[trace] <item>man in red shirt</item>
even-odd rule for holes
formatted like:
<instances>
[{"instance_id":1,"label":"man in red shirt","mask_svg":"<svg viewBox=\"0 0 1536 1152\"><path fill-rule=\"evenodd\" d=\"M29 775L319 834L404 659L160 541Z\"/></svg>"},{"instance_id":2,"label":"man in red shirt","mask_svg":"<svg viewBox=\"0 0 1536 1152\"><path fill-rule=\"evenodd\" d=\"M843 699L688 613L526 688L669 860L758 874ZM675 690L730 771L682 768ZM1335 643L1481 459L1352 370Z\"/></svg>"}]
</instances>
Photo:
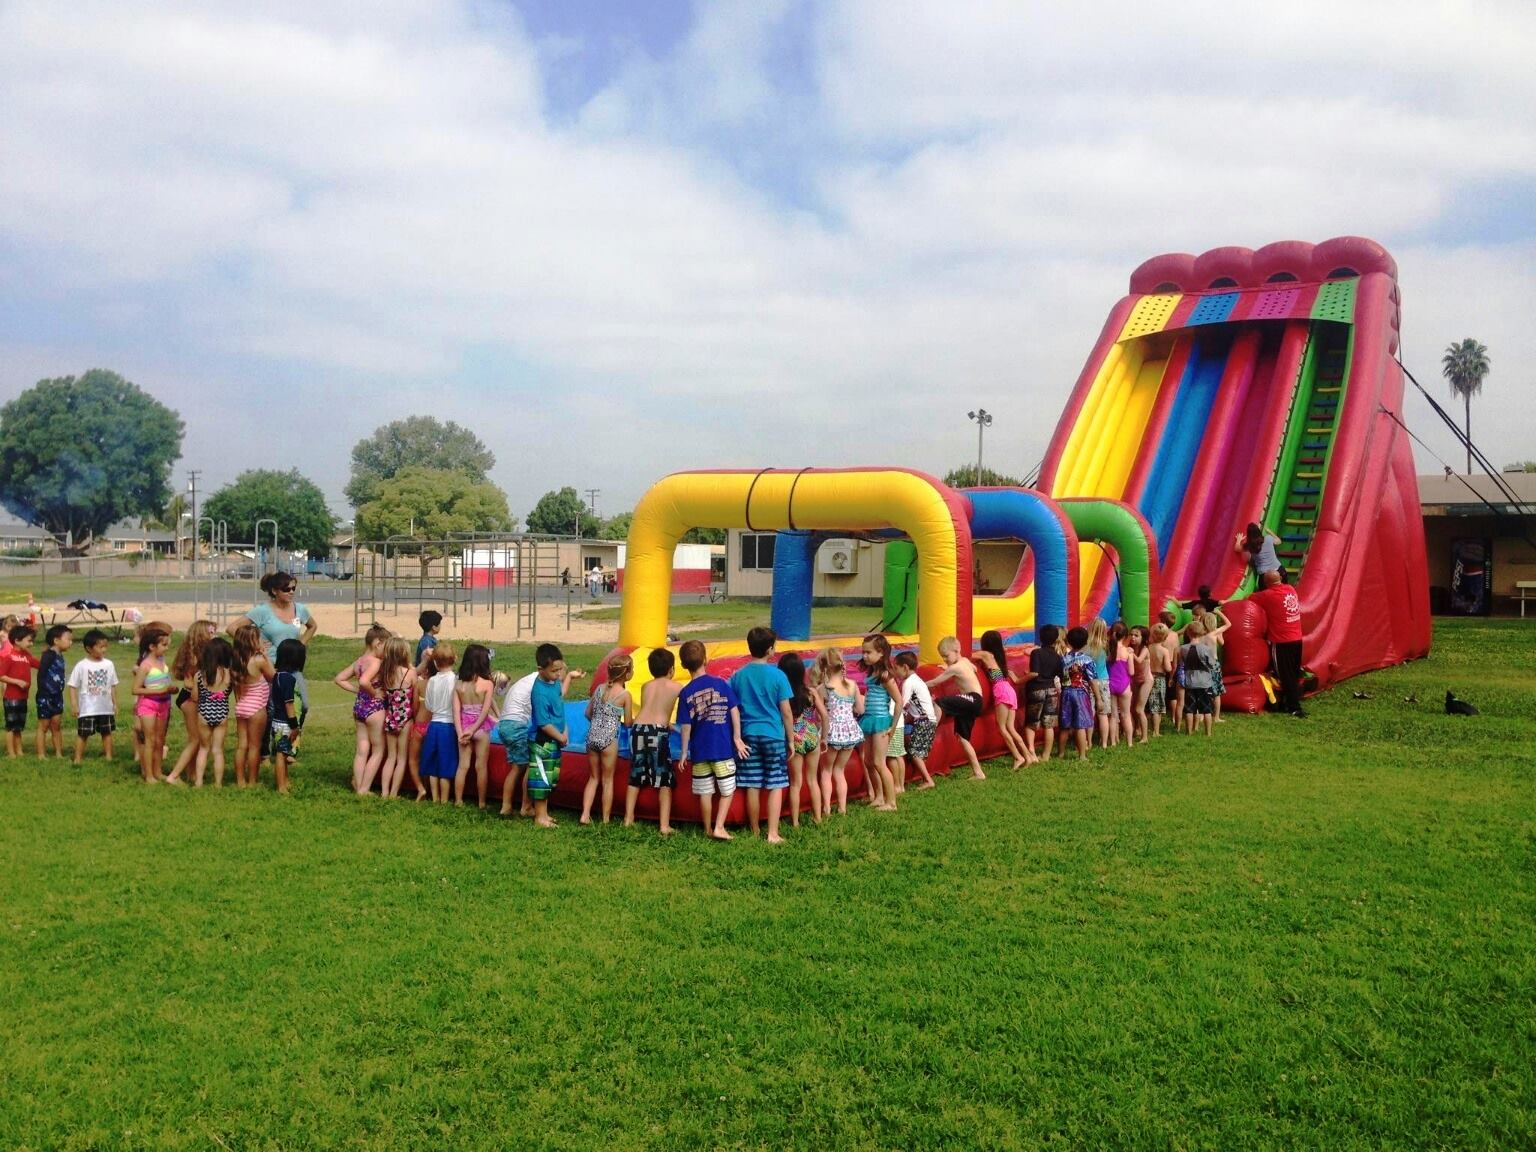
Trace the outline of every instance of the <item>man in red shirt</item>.
<instances>
[{"instance_id":1,"label":"man in red shirt","mask_svg":"<svg viewBox=\"0 0 1536 1152\"><path fill-rule=\"evenodd\" d=\"M1302 671L1302 625L1299 598L1295 589L1281 581L1280 572L1270 571L1261 576L1262 587L1249 597L1263 611L1266 621L1266 634L1272 646L1276 672L1281 688L1280 709L1301 719L1305 714L1301 707L1300 687Z\"/></svg>"}]
</instances>

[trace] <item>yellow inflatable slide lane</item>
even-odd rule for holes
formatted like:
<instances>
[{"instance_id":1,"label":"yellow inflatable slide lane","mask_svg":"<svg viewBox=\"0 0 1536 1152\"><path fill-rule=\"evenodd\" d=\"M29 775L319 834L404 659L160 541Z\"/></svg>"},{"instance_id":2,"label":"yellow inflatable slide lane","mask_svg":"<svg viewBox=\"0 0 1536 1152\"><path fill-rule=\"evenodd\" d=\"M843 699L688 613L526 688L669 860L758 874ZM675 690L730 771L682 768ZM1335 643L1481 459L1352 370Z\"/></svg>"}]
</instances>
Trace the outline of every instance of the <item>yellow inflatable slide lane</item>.
<instances>
[{"instance_id":1,"label":"yellow inflatable slide lane","mask_svg":"<svg viewBox=\"0 0 1536 1152\"><path fill-rule=\"evenodd\" d=\"M1052 498L1087 497L1118 500L1123 497L1168 365L1168 349L1141 339L1133 331L1134 315L1124 335L1108 352L1071 433L1049 494ZM1081 542L1079 587L1083 610L1087 611L1102 558L1102 548L1089 541Z\"/></svg>"},{"instance_id":2,"label":"yellow inflatable slide lane","mask_svg":"<svg viewBox=\"0 0 1536 1152\"><path fill-rule=\"evenodd\" d=\"M620 646L646 650L666 645L674 549L684 532L696 527L733 528L766 531L790 529L825 530L900 530L912 540L918 552L920 659L938 663L938 641L953 633L968 653L972 643L972 558L968 514L963 498L930 476L901 468L811 469L797 470L695 471L670 475L650 488L636 507L629 534L619 638ZM636 665L643 664L644 654L636 653Z\"/></svg>"}]
</instances>

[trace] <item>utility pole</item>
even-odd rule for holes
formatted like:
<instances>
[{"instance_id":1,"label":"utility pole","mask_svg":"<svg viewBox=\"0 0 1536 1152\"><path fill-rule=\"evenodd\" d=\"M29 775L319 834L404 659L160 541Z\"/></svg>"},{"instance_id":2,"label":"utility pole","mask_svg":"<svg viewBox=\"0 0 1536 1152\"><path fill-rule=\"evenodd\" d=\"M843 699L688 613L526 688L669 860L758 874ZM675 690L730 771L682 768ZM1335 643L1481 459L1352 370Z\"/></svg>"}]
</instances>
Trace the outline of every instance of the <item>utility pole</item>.
<instances>
[{"instance_id":1,"label":"utility pole","mask_svg":"<svg viewBox=\"0 0 1536 1152\"><path fill-rule=\"evenodd\" d=\"M993 424L993 416L982 408L967 413L969 419L977 423L978 429L978 448L976 472L976 487L982 487L983 465L983 439L985 428Z\"/></svg>"},{"instance_id":2,"label":"utility pole","mask_svg":"<svg viewBox=\"0 0 1536 1152\"><path fill-rule=\"evenodd\" d=\"M596 502L597 498L600 494L600 489L594 488L589 488L584 490L587 496L590 509L595 518L597 515L597 506Z\"/></svg>"},{"instance_id":3,"label":"utility pole","mask_svg":"<svg viewBox=\"0 0 1536 1152\"><path fill-rule=\"evenodd\" d=\"M191 575L194 580L198 577L198 530L199 521L197 485L202 470L188 470L193 532L191 563Z\"/></svg>"}]
</instances>

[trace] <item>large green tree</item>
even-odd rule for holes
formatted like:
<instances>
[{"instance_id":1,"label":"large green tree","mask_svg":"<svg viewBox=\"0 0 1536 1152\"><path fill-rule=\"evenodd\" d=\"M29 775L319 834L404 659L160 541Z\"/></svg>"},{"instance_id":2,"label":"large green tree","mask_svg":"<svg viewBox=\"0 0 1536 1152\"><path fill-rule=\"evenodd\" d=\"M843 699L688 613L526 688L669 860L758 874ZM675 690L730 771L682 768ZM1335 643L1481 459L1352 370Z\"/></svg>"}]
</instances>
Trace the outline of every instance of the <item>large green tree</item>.
<instances>
[{"instance_id":1,"label":"large green tree","mask_svg":"<svg viewBox=\"0 0 1536 1152\"><path fill-rule=\"evenodd\" d=\"M1484 381L1491 367L1487 347L1469 336L1458 343L1447 346L1442 362L1443 374L1450 384L1453 394L1462 398L1465 406L1465 434L1469 444L1467 450L1467 474L1471 475L1472 467L1470 417L1470 401L1473 395L1480 393Z\"/></svg>"},{"instance_id":2,"label":"large green tree","mask_svg":"<svg viewBox=\"0 0 1536 1152\"><path fill-rule=\"evenodd\" d=\"M622 541L627 540L634 514L630 511L623 511L604 521L599 534L602 539Z\"/></svg>"},{"instance_id":3,"label":"large green tree","mask_svg":"<svg viewBox=\"0 0 1536 1152\"><path fill-rule=\"evenodd\" d=\"M981 483L977 484L977 471L975 465L971 464L952 469L942 477L943 483L951 487L1024 487L1023 481L985 467L981 470Z\"/></svg>"},{"instance_id":4,"label":"large green tree","mask_svg":"<svg viewBox=\"0 0 1536 1152\"><path fill-rule=\"evenodd\" d=\"M267 544L271 539L271 525L262 525L261 541L256 540L256 522L261 519L275 519L278 548L315 555L328 555L337 525L321 489L294 469L286 471L254 470L241 473L234 482L215 491L200 512L215 521L227 521L230 541Z\"/></svg>"},{"instance_id":5,"label":"large green tree","mask_svg":"<svg viewBox=\"0 0 1536 1152\"><path fill-rule=\"evenodd\" d=\"M578 517L580 521L580 536L598 538L604 522L591 512L574 487L567 486L544 494L527 516L527 528L530 533L542 535L560 535L569 536L576 532Z\"/></svg>"},{"instance_id":6,"label":"large green tree","mask_svg":"<svg viewBox=\"0 0 1536 1152\"><path fill-rule=\"evenodd\" d=\"M376 486L374 498L357 510L357 539L379 541L394 537L414 536L425 539L442 539L455 534L478 532L512 532L517 520L510 514L504 493L490 481L478 480L456 470L409 466Z\"/></svg>"},{"instance_id":7,"label":"large green tree","mask_svg":"<svg viewBox=\"0 0 1536 1152\"><path fill-rule=\"evenodd\" d=\"M170 470L180 455L184 426L177 413L113 371L93 369L78 377L44 379L0 408L0 503L24 521L49 531L77 555L89 546L93 538L124 517L152 517L170 501Z\"/></svg>"},{"instance_id":8,"label":"large green tree","mask_svg":"<svg viewBox=\"0 0 1536 1152\"><path fill-rule=\"evenodd\" d=\"M428 416L414 416L383 425L353 447L351 455L351 477L345 489L346 498L357 509L374 499L380 483L411 467L462 473L475 481L484 481L495 462L495 456L472 431L454 422L443 422Z\"/></svg>"}]
</instances>

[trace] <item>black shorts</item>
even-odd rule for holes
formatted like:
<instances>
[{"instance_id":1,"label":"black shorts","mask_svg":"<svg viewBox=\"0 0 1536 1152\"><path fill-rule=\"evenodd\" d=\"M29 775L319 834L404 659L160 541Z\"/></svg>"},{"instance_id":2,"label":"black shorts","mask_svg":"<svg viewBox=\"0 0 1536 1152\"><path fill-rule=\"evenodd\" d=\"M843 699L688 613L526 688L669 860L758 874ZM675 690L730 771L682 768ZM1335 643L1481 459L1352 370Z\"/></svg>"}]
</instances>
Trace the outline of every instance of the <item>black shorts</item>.
<instances>
[{"instance_id":1,"label":"black shorts","mask_svg":"<svg viewBox=\"0 0 1536 1152\"><path fill-rule=\"evenodd\" d=\"M28 701L24 698L19 700L5 699L3 703L4 725L7 732L19 733L24 730L28 711Z\"/></svg>"},{"instance_id":2,"label":"black shorts","mask_svg":"<svg viewBox=\"0 0 1536 1152\"><path fill-rule=\"evenodd\" d=\"M935 703L942 712L953 719L955 733L960 739L969 741L973 731L975 723L982 711L982 697L977 693L962 693L938 698Z\"/></svg>"},{"instance_id":3,"label":"black shorts","mask_svg":"<svg viewBox=\"0 0 1536 1152\"><path fill-rule=\"evenodd\" d=\"M39 695L36 702L37 715L39 720L47 720L63 715L64 707L62 697L51 697Z\"/></svg>"},{"instance_id":4,"label":"black shorts","mask_svg":"<svg viewBox=\"0 0 1536 1152\"><path fill-rule=\"evenodd\" d=\"M1186 686L1185 691L1185 715L1210 715L1214 713L1214 694L1210 688L1199 688Z\"/></svg>"},{"instance_id":5,"label":"black shorts","mask_svg":"<svg viewBox=\"0 0 1536 1152\"><path fill-rule=\"evenodd\" d=\"M86 739L93 735L107 736L112 734L115 730L115 715L105 714L103 715L82 716L77 719L77 736L82 739Z\"/></svg>"},{"instance_id":6,"label":"black shorts","mask_svg":"<svg viewBox=\"0 0 1536 1152\"><path fill-rule=\"evenodd\" d=\"M669 728L657 725L637 724L631 728L631 769L629 777L630 786L638 788L673 788L676 782L675 772L670 759Z\"/></svg>"}]
</instances>

